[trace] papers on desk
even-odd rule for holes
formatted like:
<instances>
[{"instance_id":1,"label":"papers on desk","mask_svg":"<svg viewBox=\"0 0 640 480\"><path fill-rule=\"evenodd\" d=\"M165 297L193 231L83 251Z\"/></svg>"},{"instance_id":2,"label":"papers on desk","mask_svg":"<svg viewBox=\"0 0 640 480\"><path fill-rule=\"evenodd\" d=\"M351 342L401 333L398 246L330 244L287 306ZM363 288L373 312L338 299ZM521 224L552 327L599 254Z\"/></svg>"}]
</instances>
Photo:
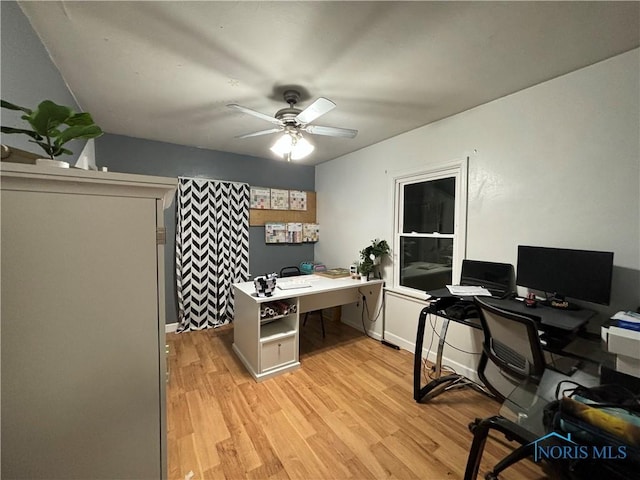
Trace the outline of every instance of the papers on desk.
<instances>
[{"instance_id":1,"label":"papers on desk","mask_svg":"<svg viewBox=\"0 0 640 480\"><path fill-rule=\"evenodd\" d=\"M627 322L640 324L640 314L632 311L620 311L611 317L611 318L615 320L621 320Z\"/></svg>"},{"instance_id":2,"label":"papers on desk","mask_svg":"<svg viewBox=\"0 0 640 480\"><path fill-rule=\"evenodd\" d=\"M619 311L610 318L615 321L615 326L626 329L633 330L640 332L640 314L632 311Z\"/></svg>"},{"instance_id":3,"label":"papers on desk","mask_svg":"<svg viewBox=\"0 0 640 480\"><path fill-rule=\"evenodd\" d=\"M491 294L486 288L479 286L459 286L447 285L446 287L452 295L459 296L491 296Z\"/></svg>"}]
</instances>

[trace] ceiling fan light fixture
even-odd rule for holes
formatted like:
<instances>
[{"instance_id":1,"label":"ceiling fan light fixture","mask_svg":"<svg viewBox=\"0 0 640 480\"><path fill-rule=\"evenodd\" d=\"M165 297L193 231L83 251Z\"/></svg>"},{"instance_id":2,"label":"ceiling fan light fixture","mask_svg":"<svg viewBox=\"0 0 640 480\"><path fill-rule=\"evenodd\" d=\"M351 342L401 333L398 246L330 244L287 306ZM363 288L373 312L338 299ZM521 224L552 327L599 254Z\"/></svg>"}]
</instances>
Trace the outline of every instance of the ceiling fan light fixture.
<instances>
[{"instance_id":1,"label":"ceiling fan light fixture","mask_svg":"<svg viewBox=\"0 0 640 480\"><path fill-rule=\"evenodd\" d=\"M300 134L296 132L285 132L275 143L270 149L272 152L281 157L287 157L288 160L299 160L311 154L315 148L313 145Z\"/></svg>"},{"instance_id":2,"label":"ceiling fan light fixture","mask_svg":"<svg viewBox=\"0 0 640 480\"><path fill-rule=\"evenodd\" d=\"M305 137L300 136L300 137L294 145L291 154L291 160L298 160L303 158L307 156L312 153L315 148L309 141L304 138Z\"/></svg>"},{"instance_id":3,"label":"ceiling fan light fixture","mask_svg":"<svg viewBox=\"0 0 640 480\"><path fill-rule=\"evenodd\" d=\"M293 137L288 133L284 133L275 143L270 149L273 152L278 156L282 157L290 152L292 148L293 142Z\"/></svg>"}]
</instances>

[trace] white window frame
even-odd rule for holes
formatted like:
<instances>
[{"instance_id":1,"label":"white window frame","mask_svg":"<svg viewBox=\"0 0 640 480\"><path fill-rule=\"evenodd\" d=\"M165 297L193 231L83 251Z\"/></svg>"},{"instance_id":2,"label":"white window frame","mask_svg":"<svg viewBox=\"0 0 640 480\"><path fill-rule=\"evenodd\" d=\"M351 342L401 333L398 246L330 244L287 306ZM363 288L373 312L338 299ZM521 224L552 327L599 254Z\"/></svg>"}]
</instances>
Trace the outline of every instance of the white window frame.
<instances>
[{"instance_id":1,"label":"white window frame","mask_svg":"<svg viewBox=\"0 0 640 480\"><path fill-rule=\"evenodd\" d=\"M444 164L406 171L392 173L390 186L394 214L393 233L393 283L392 288L397 291L408 295L424 298L424 292L416 289L400 285L400 237L439 238L453 238L453 268L452 277L454 282L460 277L461 265L466 253L466 247L467 239L466 235L467 219L468 187L468 158ZM455 177L455 201L454 234L428 233L414 233L410 234L402 233L402 227L404 207L403 203L402 186L409 184Z\"/></svg>"}]
</instances>

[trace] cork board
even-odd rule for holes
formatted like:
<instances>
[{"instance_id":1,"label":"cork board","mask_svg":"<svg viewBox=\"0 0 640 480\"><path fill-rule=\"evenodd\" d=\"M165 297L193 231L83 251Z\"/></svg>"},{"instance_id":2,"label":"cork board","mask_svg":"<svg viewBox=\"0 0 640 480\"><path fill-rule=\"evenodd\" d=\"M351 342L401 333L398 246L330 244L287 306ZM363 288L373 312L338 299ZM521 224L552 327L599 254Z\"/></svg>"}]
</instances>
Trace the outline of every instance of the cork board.
<instances>
[{"instance_id":1,"label":"cork board","mask_svg":"<svg viewBox=\"0 0 640 480\"><path fill-rule=\"evenodd\" d=\"M316 192L307 192L307 211L297 210L281 210L259 209L250 209L250 226L263 226L267 222L300 223L316 223Z\"/></svg>"}]
</instances>

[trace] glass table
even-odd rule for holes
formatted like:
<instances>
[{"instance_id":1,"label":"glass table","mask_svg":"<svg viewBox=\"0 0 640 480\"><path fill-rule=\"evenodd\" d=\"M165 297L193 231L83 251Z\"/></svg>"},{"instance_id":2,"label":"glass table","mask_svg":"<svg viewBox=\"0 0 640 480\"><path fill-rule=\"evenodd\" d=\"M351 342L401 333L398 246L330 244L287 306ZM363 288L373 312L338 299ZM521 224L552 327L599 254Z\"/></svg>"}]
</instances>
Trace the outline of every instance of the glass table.
<instances>
[{"instance_id":1,"label":"glass table","mask_svg":"<svg viewBox=\"0 0 640 480\"><path fill-rule=\"evenodd\" d=\"M524 428L537 438L547 434L543 421L545 407L551 402L558 399L564 389L572 388L576 384L586 387L596 386L600 383L599 379L598 366L588 362L584 367L570 376L550 369L546 369L539 384L531 382L524 383L513 390L503 403L499 411L500 416Z\"/></svg>"},{"instance_id":2,"label":"glass table","mask_svg":"<svg viewBox=\"0 0 640 480\"><path fill-rule=\"evenodd\" d=\"M494 430L501 432L509 439L517 442L518 446L513 452L498 463L486 478L497 478L497 474L508 466L522 459L532 456L534 450L533 443L549 432L544 426L545 407L562 395L563 390L573 388L576 384L586 387L600 385L600 370L602 366L614 365L615 357L607 352L598 338L591 335L575 339L561 351L551 354L562 368L547 368L539 382L524 381L514 387L501 406L498 415L484 419L479 419L469 426L474 435L464 478L468 480L476 479L479 469L481 459L489 431ZM569 371L565 368L567 359L571 362L572 367Z\"/></svg>"}]
</instances>

